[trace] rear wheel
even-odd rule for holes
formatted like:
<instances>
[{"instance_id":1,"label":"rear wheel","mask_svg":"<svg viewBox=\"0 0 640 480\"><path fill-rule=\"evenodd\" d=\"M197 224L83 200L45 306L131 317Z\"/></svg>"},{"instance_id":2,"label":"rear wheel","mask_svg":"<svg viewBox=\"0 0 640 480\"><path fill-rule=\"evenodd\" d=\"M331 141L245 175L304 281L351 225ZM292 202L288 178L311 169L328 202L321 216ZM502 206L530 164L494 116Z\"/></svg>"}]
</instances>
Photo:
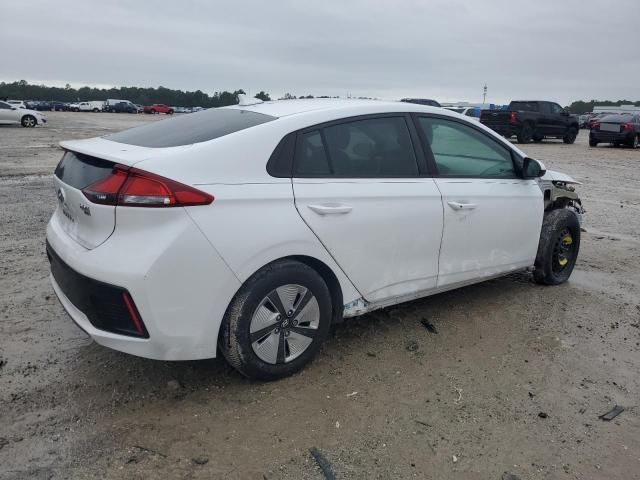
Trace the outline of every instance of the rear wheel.
<instances>
[{"instance_id":1,"label":"rear wheel","mask_svg":"<svg viewBox=\"0 0 640 480\"><path fill-rule=\"evenodd\" d=\"M26 128L32 128L36 126L37 122L36 118L34 116L30 115L26 115L22 117L21 122L22 126Z\"/></svg>"},{"instance_id":2,"label":"rear wheel","mask_svg":"<svg viewBox=\"0 0 640 480\"><path fill-rule=\"evenodd\" d=\"M93 111L94 113L98 113L99 111L99 109L98 108L94 108Z\"/></svg>"},{"instance_id":3,"label":"rear wheel","mask_svg":"<svg viewBox=\"0 0 640 480\"><path fill-rule=\"evenodd\" d=\"M544 136L537 134L532 137L534 142L537 143L543 142Z\"/></svg>"},{"instance_id":4,"label":"rear wheel","mask_svg":"<svg viewBox=\"0 0 640 480\"><path fill-rule=\"evenodd\" d=\"M150 112L151 114L155 114L156 112L156 110L155 109L151 109Z\"/></svg>"},{"instance_id":5,"label":"rear wheel","mask_svg":"<svg viewBox=\"0 0 640 480\"><path fill-rule=\"evenodd\" d=\"M219 348L229 363L247 377L262 380L273 380L290 375L301 369L315 357L329 332L332 307L329 289L319 274L307 265L292 260L282 260L268 265L249 279L236 295L226 312L219 340Z\"/></svg>"},{"instance_id":6,"label":"rear wheel","mask_svg":"<svg viewBox=\"0 0 640 480\"><path fill-rule=\"evenodd\" d=\"M577 137L578 131L576 127L570 127L567 131L563 138L563 142L566 144L573 144L575 141Z\"/></svg>"},{"instance_id":7,"label":"rear wheel","mask_svg":"<svg viewBox=\"0 0 640 480\"><path fill-rule=\"evenodd\" d=\"M542 227L538 250L535 262L534 279L537 283L548 285L558 285L569 279L578 256L580 241L580 227L577 215L569 209L556 209L545 214Z\"/></svg>"},{"instance_id":8,"label":"rear wheel","mask_svg":"<svg viewBox=\"0 0 640 480\"><path fill-rule=\"evenodd\" d=\"M637 148L639 144L639 140L640 134L636 134L630 142L629 145L632 148Z\"/></svg>"},{"instance_id":9,"label":"rear wheel","mask_svg":"<svg viewBox=\"0 0 640 480\"><path fill-rule=\"evenodd\" d=\"M589 146L592 147L597 147L598 143L596 140L590 138L589 141Z\"/></svg>"},{"instance_id":10,"label":"rear wheel","mask_svg":"<svg viewBox=\"0 0 640 480\"><path fill-rule=\"evenodd\" d=\"M522 127L521 131L517 135L518 144L519 143L523 144L530 143L533 137L534 133L533 126L529 123L525 123Z\"/></svg>"}]
</instances>

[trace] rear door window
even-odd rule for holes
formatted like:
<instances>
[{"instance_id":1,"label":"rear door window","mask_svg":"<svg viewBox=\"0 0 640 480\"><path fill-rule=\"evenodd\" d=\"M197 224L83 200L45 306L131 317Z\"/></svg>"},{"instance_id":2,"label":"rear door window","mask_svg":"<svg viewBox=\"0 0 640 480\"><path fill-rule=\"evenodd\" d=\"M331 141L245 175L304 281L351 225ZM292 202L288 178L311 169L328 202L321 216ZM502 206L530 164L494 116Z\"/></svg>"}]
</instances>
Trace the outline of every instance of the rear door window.
<instances>
[{"instance_id":1,"label":"rear door window","mask_svg":"<svg viewBox=\"0 0 640 480\"><path fill-rule=\"evenodd\" d=\"M235 109L214 108L198 112L151 123L105 136L106 140L127 144L145 147L160 148L180 146L208 141L276 119L272 116L245 110Z\"/></svg>"},{"instance_id":2,"label":"rear door window","mask_svg":"<svg viewBox=\"0 0 640 480\"><path fill-rule=\"evenodd\" d=\"M416 157L406 121L403 116L373 118L335 124L299 135L299 141L297 146L294 173L296 177L380 178L398 178L419 176Z\"/></svg>"}]
</instances>

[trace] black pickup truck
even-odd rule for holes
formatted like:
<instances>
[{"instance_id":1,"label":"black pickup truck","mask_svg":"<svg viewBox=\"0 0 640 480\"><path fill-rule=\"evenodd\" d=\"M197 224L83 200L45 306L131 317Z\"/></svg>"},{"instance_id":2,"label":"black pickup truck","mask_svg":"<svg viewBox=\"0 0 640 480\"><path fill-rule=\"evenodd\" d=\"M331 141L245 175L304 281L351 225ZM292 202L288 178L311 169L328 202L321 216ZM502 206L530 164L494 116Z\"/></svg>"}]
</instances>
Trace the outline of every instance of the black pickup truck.
<instances>
[{"instance_id":1,"label":"black pickup truck","mask_svg":"<svg viewBox=\"0 0 640 480\"><path fill-rule=\"evenodd\" d=\"M541 142L545 137L562 138L565 144L574 144L579 130L578 120L576 116L571 115L557 103L546 101L512 101L506 110L481 110L480 122L500 134L508 138L516 134L519 143Z\"/></svg>"}]
</instances>

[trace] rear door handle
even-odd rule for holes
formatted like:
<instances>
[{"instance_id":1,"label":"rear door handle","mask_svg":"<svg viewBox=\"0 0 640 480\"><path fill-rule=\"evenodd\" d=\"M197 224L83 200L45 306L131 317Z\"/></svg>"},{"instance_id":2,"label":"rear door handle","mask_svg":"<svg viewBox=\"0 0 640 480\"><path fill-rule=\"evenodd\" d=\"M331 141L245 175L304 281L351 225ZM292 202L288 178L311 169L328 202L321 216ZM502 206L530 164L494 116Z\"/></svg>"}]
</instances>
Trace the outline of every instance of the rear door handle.
<instances>
[{"instance_id":1,"label":"rear door handle","mask_svg":"<svg viewBox=\"0 0 640 480\"><path fill-rule=\"evenodd\" d=\"M340 204L330 203L326 203L328 204L308 205L308 208L320 215L339 214L346 214L352 211L352 207L351 206Z\"/></svg>"},{"instance_id":2,"label":"rear door handle","mask_svg":"<svg viewBox=\"0 0 640 480\"><path fill-rule=\"evenodd\" d=\"M455 210L471 210L476 208L478 204L468 203L463 203L455 202L449 201L451 202L447 202L449 206Z\"/></svg>"}]
</instances>

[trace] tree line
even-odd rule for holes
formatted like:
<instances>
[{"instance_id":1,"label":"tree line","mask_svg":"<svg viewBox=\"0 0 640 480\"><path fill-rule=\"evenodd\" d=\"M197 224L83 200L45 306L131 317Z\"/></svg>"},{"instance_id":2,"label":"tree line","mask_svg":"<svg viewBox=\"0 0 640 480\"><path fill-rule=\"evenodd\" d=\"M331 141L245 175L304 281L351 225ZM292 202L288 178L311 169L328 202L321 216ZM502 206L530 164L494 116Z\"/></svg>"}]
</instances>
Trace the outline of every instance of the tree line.
<instances>
[{"instance_id":1,"label":"tree line","mask_svg":"<svg viewBox=\"0 0 640 480\"><path fill-rule=\"evenodd\" d=\"M66 102L89 101L101 101L111 98L129 100L135 104L150 105L155 103L176 106L193 107L198 106L206 108L226 106L238 103L237 95L246 93L241 88L232 92L226 91L216 92L210 95L199 90L193 91L186 91L170 89L162 86L155 88L130 87L98 88L85 86L77 89L67 84L64 88L30 84L25 79L10 83L0 82L0 98L41 101L57 101ZM269 94L261 90L255 97L266 101L270 100Z\"/></svg>"},{"instance_id":2,"label":"tree line","mask_svg":"<svg viewBox=\"0 0 640 480\"><path fill-rule=\"evenodd\" d=\"M200 90L192 91L175 90L160 86L156 88L127 87L99 88L85 86L77 89L72 87L68 84L64 87L54 87L43 85L30 84L25 80L21 80L10 83L0 82L0 99L32 100L37 101L59 101L67 103L82 101L101 101L112 98L128 100L134 103L143 105L160 104L175 106L194 107L198 106L206 108L226 106L238 103L238 94L246 94L242 88L232 92L226 91L216 92L210 95ZM297 97L287 92L281 99L305 99L316 98L312 95L301 96ZM254 97L264 101L272 100L268 92L260 91ZM330 98L327 96L319 96L318 98Z\"/></svg>"},{"instance_id":3,"label":"tree line","mask_svg":"<svg viewBox=\"0 0 640 480\"><path fill-rule=\"evenodd\" d=\"M640 108L640 101L620 100L614 101L604 100L606 101L596 100L591 100L589 101L575 101L567 107L571 113L580 114L589 113L593 111L594 106L610 106L633 105Z\"/></svg>"}]
</instances>

